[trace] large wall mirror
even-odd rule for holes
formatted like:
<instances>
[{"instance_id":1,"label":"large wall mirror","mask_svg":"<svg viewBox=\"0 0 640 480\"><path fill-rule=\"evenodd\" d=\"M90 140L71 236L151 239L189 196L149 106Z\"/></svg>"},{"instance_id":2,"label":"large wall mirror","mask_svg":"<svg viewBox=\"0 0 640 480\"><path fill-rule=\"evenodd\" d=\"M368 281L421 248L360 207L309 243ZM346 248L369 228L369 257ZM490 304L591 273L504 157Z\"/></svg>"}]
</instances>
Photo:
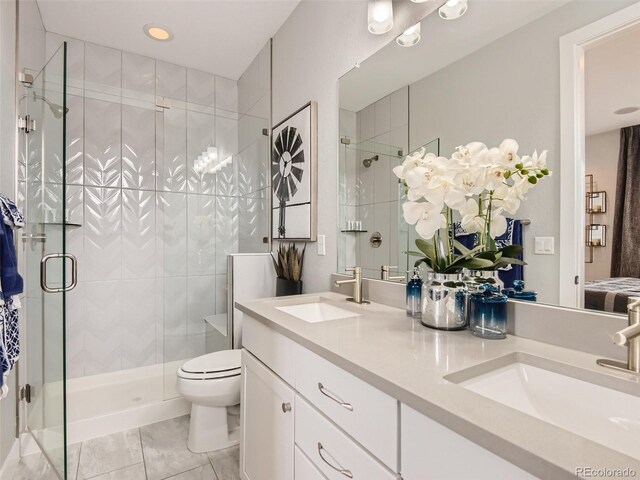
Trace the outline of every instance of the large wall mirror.
<instances>
[{"instance_id":1,"label":"large wall mirror","mask_svg":"<svg viewBox=\"0 0 640 480\"><path fill-rule=\"evenodd\" d=\"M564 158L561 105L574 104L562 98L561 71L574 65L561 66L560 38L627 9L637 2L618 0L486 0L470 2L466 15L454 21L444 21L436 12L421 20L421 42L407 49L393 41L340 79L339 175L338 272L358 264L367 277L403 282L416 259L407 255L418 237L414 227L404 222L402 204L407 201L404 185L391 170L420 148L449 159L458 146L474 141L497 147L506 138L517 140L521 154L547 150L547 167L553 174L540 180L514 215L507 215L522 246L525 264L520 275L528 289L537 291L538 302L626 314L627 297L640 294L640 217L640 176L640 139L640 26L634 21L584 48L584 66L584 102L582 138L572 139L580 147L572 158ZM563 177L567 175L581 175L581 184L571 189L572 201L563 200ZM563 226L562 208L574 208L575 221ZM576 289L575 300L562 301L560 291ZM571 267L565 256L580 260L581 265ZM566 244L570 237L575 244L569 253ZM577 272L568 280L567 270Z\"/></svg>"}]
</instances>

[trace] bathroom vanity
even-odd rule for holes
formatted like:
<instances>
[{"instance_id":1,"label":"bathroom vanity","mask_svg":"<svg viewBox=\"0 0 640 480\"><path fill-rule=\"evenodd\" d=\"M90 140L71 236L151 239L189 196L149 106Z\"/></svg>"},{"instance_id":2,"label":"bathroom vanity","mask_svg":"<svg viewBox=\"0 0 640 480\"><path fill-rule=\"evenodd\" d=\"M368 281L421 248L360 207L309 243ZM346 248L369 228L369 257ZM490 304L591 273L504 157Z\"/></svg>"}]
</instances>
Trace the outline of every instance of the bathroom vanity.
<instances>
[{"instance_id":1,"label":"bathroom vanity","mask_svg":"<svg viewBox=\"0 0 640 480\"><path fill-rule=\"evenodd\" d=\"M236 305L243 313L241 477L245 480L386 479L488 479L575 478L586 468L630 468L640 473L640 446L627 440L637 434L630 411L640 401L637 377L621 372L603 371L593 355L513 336L501 341L482 340L463 332L440 332L425 328L398 309L378 304L357 306L336 292L247 302ZM619 429L606 420L613 415L628 426ZM619 404L619 411L607 411L611 404ZM521 375L531 376L532 382L523 382ZM583 395L584 403L571 395Z\"/></svg>"}]
</instances>

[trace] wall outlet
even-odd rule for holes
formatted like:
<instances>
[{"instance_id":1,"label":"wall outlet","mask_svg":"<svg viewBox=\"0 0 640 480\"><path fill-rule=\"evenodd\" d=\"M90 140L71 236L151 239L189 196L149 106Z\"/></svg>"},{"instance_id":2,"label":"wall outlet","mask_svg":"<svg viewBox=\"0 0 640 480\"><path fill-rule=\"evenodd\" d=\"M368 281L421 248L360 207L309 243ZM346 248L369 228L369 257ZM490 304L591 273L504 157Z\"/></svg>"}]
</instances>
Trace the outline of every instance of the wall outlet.
<instances>
[{"instance_id":1,"label":"wall outlet","mask_svg":"<svg viewBox=\"0 0 640 480\"><path fill-rule=\"evenodd\" d=\"M317 238L317 251L318 255L322 256L326 255L326 248L325 235L318 235Z\"/></svg>"},{"instance_id":2,"label":"wall outlet","mask_svg":"<svg viewBox=\"0 0 640 480\"><path fill-rule=\"evenodd\" d=\"M534 254L539 255L554 255L554 237L535 237Z\"/></svg>"}]
</instances>

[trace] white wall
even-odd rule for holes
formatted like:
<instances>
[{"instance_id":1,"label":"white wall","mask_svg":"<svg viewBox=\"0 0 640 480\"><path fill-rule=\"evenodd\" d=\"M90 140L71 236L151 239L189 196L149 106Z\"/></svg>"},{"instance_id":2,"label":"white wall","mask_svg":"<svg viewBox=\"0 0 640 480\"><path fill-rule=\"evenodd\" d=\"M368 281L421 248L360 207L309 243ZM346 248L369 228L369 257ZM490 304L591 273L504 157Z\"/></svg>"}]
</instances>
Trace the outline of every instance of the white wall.
<instances>
[{"instance_id":1,"label":"white wall","mask_svg":"<svg viewBox=\"0 0 640 480\"><path fill-rule=\"evenodd\" d=\"M310 245L306 253L303 279L306 292L329 290L331 273L337 269L338 191L337 185L338 165L338 78L397 36L402 31L435 9L441 2L431 0L420 4L409 2L394 2L395 14L395 26L391 33L378 36L370 34L367 29L367 3L362 1L302 1L273 38L273 118L274 124L312 99L318 102L318 183L319 187L318 210L318 235L326 235L326 256L318 256L315 245Z\"/></svg>"},{"instance_id":2,"label":"white wall","mask_svg":"<svg viewBox=\"0 0 640 480\"><path fill-rule=\"evenodd\" d=\"M595 191L606 191L607 197L606 213L594 215L593 222L606 225L607 230L606 247L593 248L593 263L585 263L585 276L587 281L609 278L611 266L611 245L614 228L614 213L616 193L617 168L618 164L620 143L620 130L616 129L608 132L587 136L585 145L586 173L593 174Z\"/></svg>"},{"instance_id":3,"label":"white wall","mask_svg":"<svg viewBox=\"0 0 640 480\"><path fill-rule=\"evenodd\" d=\"M573 2L543 17L410 86L410 148L414 149L435 137L441 137L441 154L449 156L456 146L473 141L481 141L489 145L495 145L505 138L514 138L519 141L522 153L531 153L535 148L549 151L548 162L554 176L546 178L531 192L516 216L531 219L532 225L524 227L525 260L530 264L525 269L525 280L529 287L539 292L539 300L545 303L558 303L559 239L560 137L559 37L633 3L629 1L612 0L605 2ZM552 256L538 256L533 254L534 236L551 236L556 238L556 254Z\"/></svg>"}]
</instances>

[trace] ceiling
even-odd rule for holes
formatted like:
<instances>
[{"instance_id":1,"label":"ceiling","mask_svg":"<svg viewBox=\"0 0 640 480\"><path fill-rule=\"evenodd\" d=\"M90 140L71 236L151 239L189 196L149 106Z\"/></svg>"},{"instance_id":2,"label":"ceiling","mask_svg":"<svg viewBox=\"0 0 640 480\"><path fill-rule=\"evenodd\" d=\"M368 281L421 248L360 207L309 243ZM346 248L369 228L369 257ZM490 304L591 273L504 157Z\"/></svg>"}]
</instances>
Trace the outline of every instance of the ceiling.
<instances>
[{"instance_id":1,"label":"ceiling","mask_svg":"<svg viewBox=\"0 0 640 480\"><path fill-rule=\"evenodd\" d=\"M237 80L265 44L277 31L301 0L66 0L37 0L45 28L47 31L201 70ZM171 42L159 42L151 39L143 33L143 26L149 23L166 25L175 36Z\"/></svg>"},{"instance_id":2,"label":"ceiling","mask_svg":"<svg viewBox=\"0 0 640 480\"><path fill-rule=\"evenodd\" d=\"M423 78L447 66L479 49L566 4L569 0L485 0L469 2L468 12L456 21L443 21L435 12L421 21L422 39L417 45L409 48L397 46L395 40L340 79L340 107L353 111L359 111L368 105L400 88Z\"/></svg>"},{"instance_id":3,"label":"ceiling","mask_svg":"<svg viewBox=\"0 0 640 480\"><path fill-rule=\"evenodd\" d=\"M632 125L640 124L640 111L624 115L615 115L613 111L626 107L640 107L640 62L636 59L640 58L640 27L632 27L626 30L588 50L585 55L585 126L587 136Z\"/></svg>"}]
</instances>

